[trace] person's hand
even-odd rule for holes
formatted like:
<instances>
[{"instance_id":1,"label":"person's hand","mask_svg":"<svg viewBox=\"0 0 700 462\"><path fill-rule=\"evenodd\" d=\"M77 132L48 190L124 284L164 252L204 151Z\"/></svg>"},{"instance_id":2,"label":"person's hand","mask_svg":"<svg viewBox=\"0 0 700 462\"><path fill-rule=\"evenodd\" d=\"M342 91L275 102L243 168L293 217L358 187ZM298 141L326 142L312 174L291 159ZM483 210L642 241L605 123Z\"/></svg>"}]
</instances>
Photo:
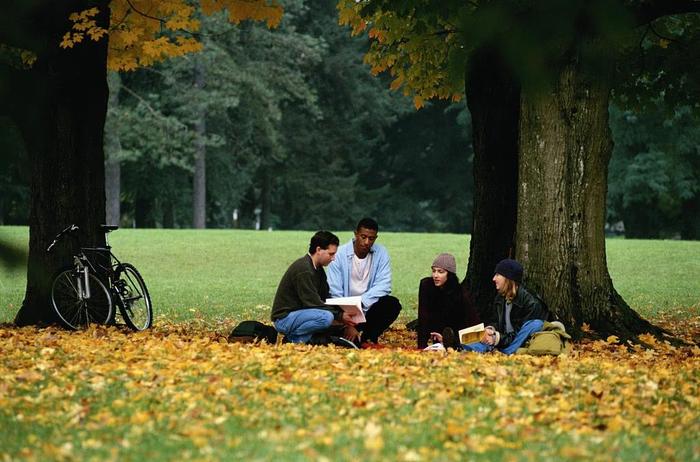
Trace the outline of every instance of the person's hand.
<instances>
[{"instance_id":1,"label":"person's hand","mask_svg":"<svg viewBox=\"0 0 700 462\"><path fill-rule=\"evenodd\" d=\"M343 312L342 317L342 321L346 326L350 326L353 327L357 324L352 320L352 316L351 314L347 312Z\"/></svg>"},{"instance_id":2,"label":"person's hand","mask_svg":"<svg viewBox=\"0 0 700 462\"><path fill-rule=\"evenodd\" d=\"M349 325L346 325L344 329L343 338L344 338L353 342L361 340L360 339L360 334L358 330L353 326Z\"/></svg>"},{"instance_id":3,"label":"person's hand","mask_svg":"<svg viewBox=\"0 0 700 462\"><path fill-rule=\"evenodd\" d=\"M496 332L494 328L490 326L489 326L487 327L486 327L483 335L481 341L481 343L492 346L495 345L496 337Z\"/></svg>"},{"instance_id":4,"label":"person's hand","mask_svg":"<svg viewBox=\"0 0 700 462\"><path fill-rule=\"evenodd\" d=\"M433 342L442 343L443 339L442 335L439 333L435 332L431 332L430 335L430 337Z\"/></svg>"}]
</instances>

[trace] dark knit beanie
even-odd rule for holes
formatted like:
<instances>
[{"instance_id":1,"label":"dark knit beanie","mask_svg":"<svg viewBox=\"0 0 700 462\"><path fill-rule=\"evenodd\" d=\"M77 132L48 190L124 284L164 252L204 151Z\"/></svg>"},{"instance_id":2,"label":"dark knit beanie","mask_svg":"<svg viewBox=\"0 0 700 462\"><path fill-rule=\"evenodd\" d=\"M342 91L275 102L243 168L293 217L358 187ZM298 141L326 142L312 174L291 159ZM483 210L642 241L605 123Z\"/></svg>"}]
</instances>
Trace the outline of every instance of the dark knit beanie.
<instances>
[{"instance_id":1,"label":"dark knit beanie","mask_svg":"<svg viewBox=\"0 0 700 462\"><path fill-rule=\"evenodd\" d=\"M456 264L455 257L448 253L441 253L436 257L431 266L432 267L436 267L444 269L451 273L456 274Z\"/></svg>"},{"instance_id":2,"label":"dark knit beanie","mask_svg":"<svg viewBox=\"0 0 700 462\"><path fill-rule=\"evenodd\" d=\"M506 259L499 261L495 268L494 273L499 274L518 283L522 283L523 273L523 268L521 264L515 260L511 259Z\"/></svg>"}]
</instances>

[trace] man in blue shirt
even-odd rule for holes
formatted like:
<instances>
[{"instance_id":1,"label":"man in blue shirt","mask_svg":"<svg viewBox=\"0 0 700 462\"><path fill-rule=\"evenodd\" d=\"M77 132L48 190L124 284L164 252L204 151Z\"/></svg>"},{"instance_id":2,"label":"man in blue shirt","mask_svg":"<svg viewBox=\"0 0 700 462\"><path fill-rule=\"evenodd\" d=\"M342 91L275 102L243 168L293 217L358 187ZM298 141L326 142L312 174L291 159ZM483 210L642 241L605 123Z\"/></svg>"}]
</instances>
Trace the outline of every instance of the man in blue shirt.
<instances>
[{"instance_id":1,"label":"man in blue shirt","mask_svg":"<svg viewBox=\"0 0 700 462\"><path fill-rule=\"evenodd\" d=\"M362 296L362 309L365 313L366 322L355 326L345 326L344 337L355 342L366 341L377 343L378 338L397 318L402 308L399 300L391 295L391 263L388 253L384 247L375 243L378 232L378 223L370 218L363 218L358 224L351 241L339 247L335 259L328 267L328 281L332 297Z\"/></svg>"}]
</instances>

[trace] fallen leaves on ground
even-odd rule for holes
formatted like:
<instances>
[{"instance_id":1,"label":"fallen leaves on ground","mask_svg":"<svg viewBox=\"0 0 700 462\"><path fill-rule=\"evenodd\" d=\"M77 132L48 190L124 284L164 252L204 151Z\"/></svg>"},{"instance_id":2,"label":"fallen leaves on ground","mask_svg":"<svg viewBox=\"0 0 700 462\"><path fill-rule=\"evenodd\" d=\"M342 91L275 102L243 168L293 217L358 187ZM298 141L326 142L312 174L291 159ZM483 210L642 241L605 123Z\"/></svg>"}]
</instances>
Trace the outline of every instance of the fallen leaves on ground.
<instances>
[{"instance_id":1,"label":"fallen leaves on ground","mask_svg":"<svg viewBox=\"0 0 700 462\"><path fill-rule=\"evenodd\" d=\"M224 330L213 330L199 324L172 324L139 333L99 326L80 333L54 329L0 327L0 446L3 459L52 460L95 458L113 460L146 458L153 459L356 460L470 460L488 455L512 460L577 459L691 460L700 458L700 348L693 344L677 347L649 336L641 339L647 347L622 345L615 338L579 343L568 357L538 357L416 351L414 334L401 327L391 329L381 340L386 348L360 351L326 347L227 344ZM700 317L665 326L690 343L699 336Z\"/></svg>"}]
</instances>

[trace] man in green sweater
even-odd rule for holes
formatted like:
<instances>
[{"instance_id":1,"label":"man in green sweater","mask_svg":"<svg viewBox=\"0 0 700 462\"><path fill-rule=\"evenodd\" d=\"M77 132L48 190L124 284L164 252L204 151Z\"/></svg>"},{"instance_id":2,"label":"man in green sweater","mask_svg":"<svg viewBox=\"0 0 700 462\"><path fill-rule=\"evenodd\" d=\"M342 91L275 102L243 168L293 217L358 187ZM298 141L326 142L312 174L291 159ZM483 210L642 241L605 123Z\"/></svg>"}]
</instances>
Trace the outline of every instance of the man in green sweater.
<instances>
[{"instance_id":1,"label":"man in green sweater","mask_svg":"<svg viewBox=\"0 0 700 462\"><path fill-rule=\"evenodd\" d=\"M310 341L315 333L325 331L332 325L353 325L349 315L336 306L325 305L324 301L330 295L324 267L334 260L339 242L338 237L327 231L317 231L311 239L308 253L291 264L280 281L271 310L271 318L277 331L285 335L286 339L293 343L305 343ZM330 342L355 347L351 342L334 337Z\"/></svg>"}]
</instances>

